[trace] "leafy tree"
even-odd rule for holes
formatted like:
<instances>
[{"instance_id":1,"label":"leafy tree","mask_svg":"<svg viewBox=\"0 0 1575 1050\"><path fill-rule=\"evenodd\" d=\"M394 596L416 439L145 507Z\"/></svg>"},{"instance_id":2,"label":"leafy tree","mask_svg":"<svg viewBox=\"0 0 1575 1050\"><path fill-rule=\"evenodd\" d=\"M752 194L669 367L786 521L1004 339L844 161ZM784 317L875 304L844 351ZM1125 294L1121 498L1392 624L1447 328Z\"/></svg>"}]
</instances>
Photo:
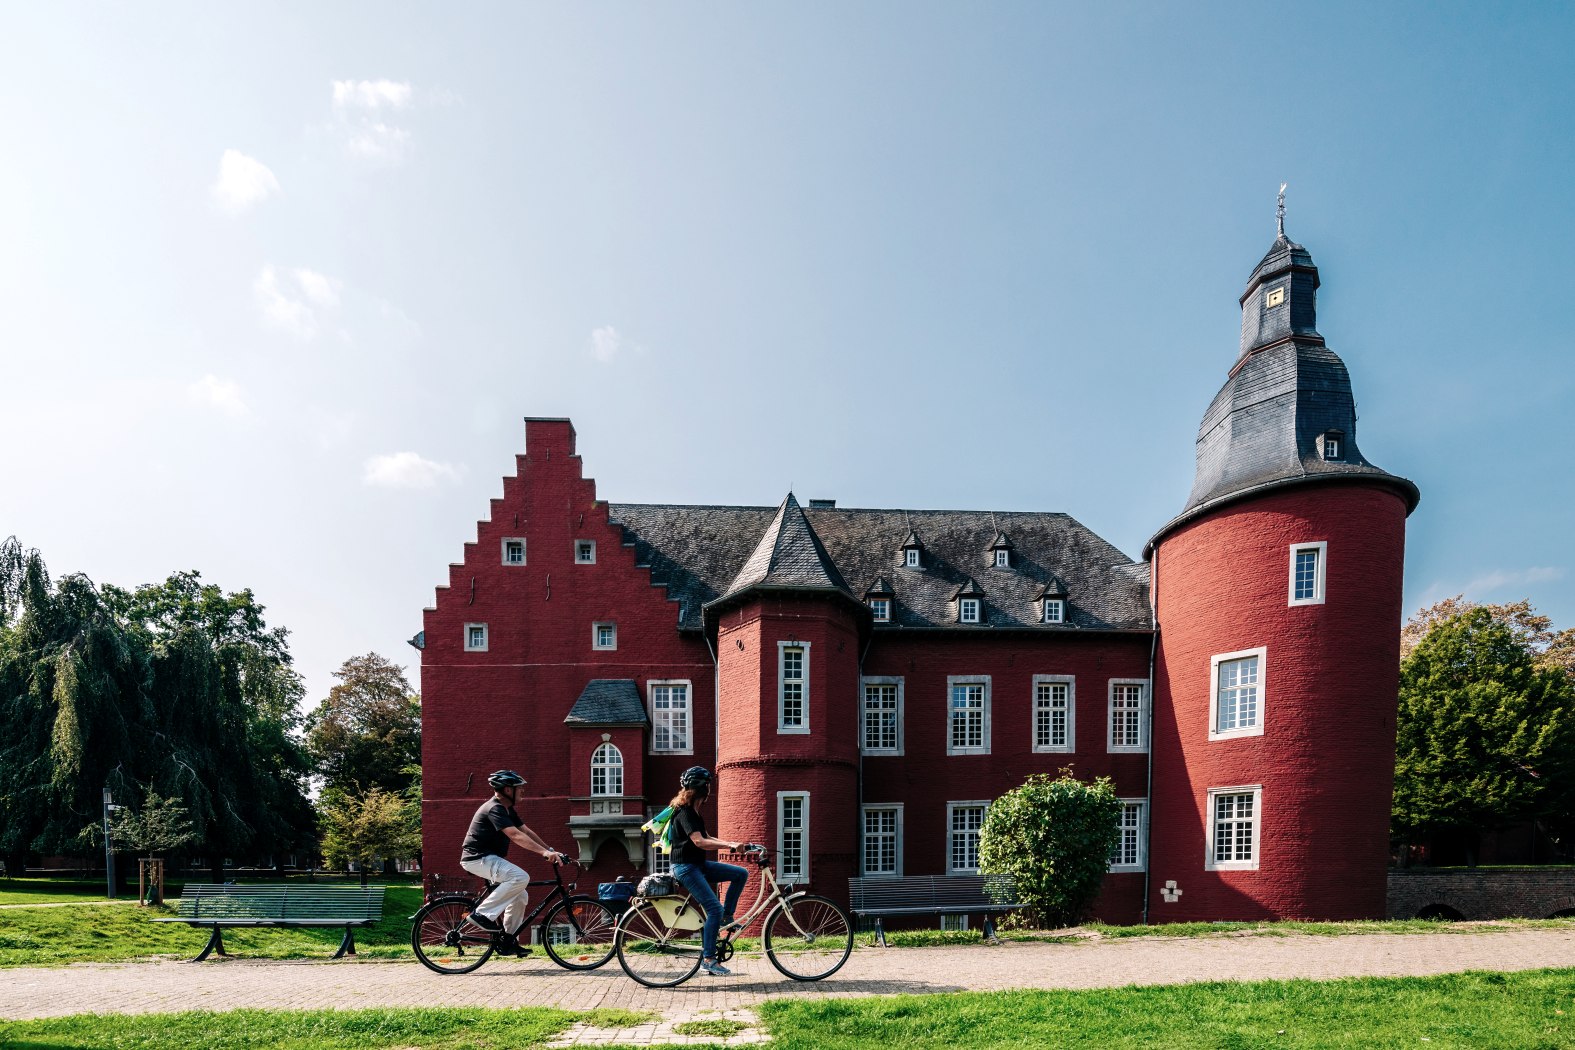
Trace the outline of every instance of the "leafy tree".
<instances>
[{"instance_id":1,"label":"leafy tree","mask_svg":"<svg viewBox=\"0 0 1575 1050\"><path fill-rule=\"evenodd\" d=\"M1435 617L1401 662L1393 827L1402 840L1453 829L1471 832L1501 828L1520 820L1567 815L1575 795L1575 680L1538 648L1538 631L1549 632L1545 620L1532 614L1528 603L1498 608L1463 604L1458 609Z\"/></svg>"},{"instance_id":2,"label":"leafy tree","mask_svg":"<svg viewBox=\"0 0 1575 1050\"><path fill-rule=\"evenodd\" d=\"M412 783L411 768L420 769L420 701L400 668L375 652L347 659L333 675L339 680L309 719L307 745L312 760L327 789L348 790L363 785L400 793Z\"/></svg>"},{"instance_id":3,"label":"leafy tree","mask_svg":"<svg viewBox=\"0 0 1575 1050\"><path fill-rule=\"evenodd\" d=\"M1550 618L1537 612L1528 600L1509 603L1484 605L1466 600L1462 594L1440 601L1415 613L1402 630L1401 641L1402 661L1428 633L1436 625L1478 608L1486 610L1493 619L1505 625L1527 649L1538 666L1557 667L1575 678L1575 627L1555 632Z\"/></svg>"},{"instance_id":4,"label":"leafy tree","mask_svg":"<svg viewBox=\"0 0 1575 1050\"><path fill-rule=\"evenodd\" d=\"M140 811L124 806L111 815L110 825L113 842L127 847L149 859L185 848L197 841L197 833L185 806L173 797L165 798L150 790ZM95 822L84 829L83 838L94 844L102 846L102 826Z\"/></svg>"},{"instance_id":5,"label":"leafy tree","mask_svg":"<svg viewBox=\"0 0 1575 1050\"><path fill-rule=\"evenodd\" d=\"M319 800L318 812L322 833L322 849L325 861L332 867L346 867L353 862L359 866L364 877L376 857L390 860L413 856L420 846L419 826L410 803L399 794L375 786L363 791L349 792L333 789L325 790Z\"/></svg>"},{"instance_id":6,"label":"leafy tree","mask_svg":"<svg viewBox=\"0 0 1575 1050\"><path fill-rule=\"evenodd\" d=\"M1012 876L1026 922L1050 929L1077 923L1097 893L1109 865L1109 857L1118 840L1121 803L1108 777L1086 782L1075 779L1068 768L1055 778L1045 774L1033 774L1021 785L992 802L981 830L979 849L980 872L986 873Z\"/></svg>"}]
</instances>

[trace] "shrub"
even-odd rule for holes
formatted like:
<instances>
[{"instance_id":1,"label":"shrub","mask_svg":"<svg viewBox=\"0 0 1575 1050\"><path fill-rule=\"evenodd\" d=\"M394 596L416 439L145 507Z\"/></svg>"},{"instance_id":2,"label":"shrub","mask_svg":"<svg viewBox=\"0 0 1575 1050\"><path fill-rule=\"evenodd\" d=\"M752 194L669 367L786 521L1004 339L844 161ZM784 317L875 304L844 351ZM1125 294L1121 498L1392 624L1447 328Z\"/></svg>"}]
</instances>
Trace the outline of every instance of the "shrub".
<instances>
[{"instance_id":1,"label":"shrub","mask_svg":"<svg viewBox=\"0 0 1575 1050\"><path fill-rule=\"evenodd\" d=\"M1067 769L1056 778L1037 773L990 805L981 833L979 848L980 870L986 873L1012 876L1025 921L1050 929L1078 922L1099 889L1117 839L1121 804L1108 777L1086 782L1075 779Z\"/></svg>"}]
</instances>

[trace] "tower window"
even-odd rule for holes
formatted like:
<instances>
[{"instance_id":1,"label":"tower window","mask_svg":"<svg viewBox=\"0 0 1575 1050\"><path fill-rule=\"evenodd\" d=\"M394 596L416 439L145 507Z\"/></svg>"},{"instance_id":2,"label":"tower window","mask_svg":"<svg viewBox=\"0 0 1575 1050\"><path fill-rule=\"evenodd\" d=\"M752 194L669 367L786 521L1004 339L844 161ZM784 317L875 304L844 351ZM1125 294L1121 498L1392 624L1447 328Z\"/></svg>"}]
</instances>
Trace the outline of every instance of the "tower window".
<instances>
[{"instance_id":1,"label":"tower window","mask_svg":"<svg viewBox=\"0 0 1575 1050\"><path fill-rule=\"evenodd\" d=\"M524 538L505 538L502 542L502 564L507 565L526 565L526 544Z\"/></svg>"},{"instance_id":2,"label":"tower window","mask_svg":"<svg viewBox=\"0 0 1575 1050\"><path fill-rule=\"evenodd\" d=\"M1266 308L1272 308L1282 304L1284 301L1284 287L1282 286L1271 290L1267 293L1265 302Z\"/></svg>"},{"instance_id":3,"label":"tower window","mask_svg":"<svg viewBox=\"0 0 1575 1050\"><path fill-rule=\"evenodd\" d=\"M1266 693L1266 649L1262 648L1218 655L1211 658L1211 713L1209 739L1214 740L1237 736L1263 734Z\"/></svg>"},{"instance_id":4,"label":"tower window","mask_svg":"<svg viewBox=\"0 0 1575 1050\"><path fill-rule=\"evenodd\" d=\"M1326 555L1327 541L1312 543L1292 544L1289 550L1289 595L1288 604L1292 606L1324 604L1325 599Z\"/></svg>"},{"instance_id":5,"label":"tower window","mask_svg":"<svg viewBox=\"0 0 1575 1050\"><path fill-rule=\"evenodd\" d=\"M1259 847L1261 815L1261 785L1209 789L1208 796L1210 813L1208 849L1205 866L1207 870L1256 870L1259 865Z\"/></svg>"},{"instance_id":6,"label":"tower window","mask_svg":"<svg viewBox=\"0 0 1575 1050\"><path fill-rule=\"evenodd\" d=\"M779 733L809 733L807 676L808 666L808 644L799 642L779 642Z\"/></svg>"},{"instance_id":7,"label":"tower window","mask_svg":"<svg viewBox=\"0 0 1575 1050\"><path fill-rule=\"evenodd\" d=\"M1342 458L1343 450L1343 433L1339 431L1331 431L1324 434L1322 440L1322 455L1325 460L1338 460Z\"/></svg>"}]
</instances>

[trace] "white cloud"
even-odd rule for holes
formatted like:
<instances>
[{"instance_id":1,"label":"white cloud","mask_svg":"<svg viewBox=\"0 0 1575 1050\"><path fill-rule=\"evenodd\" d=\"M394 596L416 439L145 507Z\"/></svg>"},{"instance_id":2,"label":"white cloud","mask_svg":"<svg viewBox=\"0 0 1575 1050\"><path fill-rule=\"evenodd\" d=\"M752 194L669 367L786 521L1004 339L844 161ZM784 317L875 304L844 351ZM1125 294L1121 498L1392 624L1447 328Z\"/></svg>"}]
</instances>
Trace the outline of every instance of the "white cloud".
<instances>
[{"instance_id":1,"label":"white cloud","mask_svg":"<svg viewBox=\"0 0 1575 1050\"><path fill-rule=\"evenodd\" d=\"M335 128L349 154L375 162L396 164L403 160L412 142L410 131L394 121L394 115L410 108L414 95L410 83L381 79L373 81L336 80L331 83Z\"/></svg>"},{"instance_id":2,"label":"white cloud","mask_svg":"<svg viewBox=\"0 0 1575 1050\"><path fill-rule=\"evenodd\" d=\"M220 208L233 214L238 214L280 192L280 185L274 173L265 165L254 158L234 149L226 149L221 157L218 179L210 189L211 197Z\"/></svg>"},{"instance_id":3,"label":"white cloud","mask_svg":"<svg viewBox=\"0 0 1575 1050\"><path fill-rule=\"evenodd\" d=\"M1509 587L1557 581L1563 578L1565 571L1562 567L1545 566L1528 568L1523 570L1493 570L1469 581L1462 589L1463 593L1470 597L1480 594L1486 594Z\"/></svg>"},{"instance_id":4,"label":"white cloud","mask_svg":"<svg viewBox=\"0 0 1575 1050\"><path fill-rule=\"evenodd\" d=\"M366 485L379 487L420 489L431 488L442 482L458 481L462 473L462 469L450 464L428 460L416 453L409 451L370 457L365 464L363 481Z\"/></svg>"},{"instance_id":5,"label":"white cloud","mask_svg":"<svg viewBox=\"0 0 1575 1050\"><path fill-rule=\"evenodd\" d=\"M209 374L187 387L187 396L191 401L217 410L234 419L243 419L250 416L250 410L243 398L239 385L232 381Z\"/></svg>"},{"instance_id":6,"label":"white cloud","mask_svg":"<svg viewBox=\"0 0 1575 1050\"><path fill-rule=\"evenodd\" d=\"M596 328L590 334L588 342L589 354L599 362L610 362L625 354L644 354L645 347L625 338L615 327L609 325Z\"/></svg>"},{"instance_id":7,"label":"white cloud","mask_svg":"<svg viewBox=\"0 0 1575 1050\"><path fill-rule=\"evenodd\" d=\"M254 296L265 319L269 324L303 340L313 339L318 333L326 316L338 310L342 282L306 268L282 268L266 263L253 283Z\"/></svg>"}]
</instances>

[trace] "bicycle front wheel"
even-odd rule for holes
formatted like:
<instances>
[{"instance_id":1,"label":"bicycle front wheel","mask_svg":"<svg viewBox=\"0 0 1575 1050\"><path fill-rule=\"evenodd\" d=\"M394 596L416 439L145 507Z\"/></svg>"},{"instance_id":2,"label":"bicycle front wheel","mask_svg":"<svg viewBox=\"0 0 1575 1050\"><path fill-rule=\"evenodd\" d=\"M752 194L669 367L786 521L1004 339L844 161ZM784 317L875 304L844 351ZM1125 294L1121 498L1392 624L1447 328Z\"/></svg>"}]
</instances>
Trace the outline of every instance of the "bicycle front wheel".
<instances>
[{"instance_id":1,"label":"bicycle front wheel","mask_svg":"<svg viewBox=\"0 0 1575 1050\"><path fill-rule=\"evenodd\" d=\"M698 931L670 931L656 908L648 901L632 905L619 922L615 938L616 952L621 966L631 979L649 987L670 987L680 984L697 972L701 959L701 945Z\"/></svg>"},{"instance_id":2,"label":"bicycle front wheel","mask_svg":"<svg viewBox=\"0 0 1575 1050\"><path fill-rule=\"evenodd\" d=\"M853 943L853 929L848 915L833 901L817 895L803 894L781 901L765 919L763 942L765 953L775 968L788 978L800 981L814 981L828 977L842 966L850 954Z\"/></svg>"},{"instance_id":3,"label":"bicycle front wheel","mask_svg":"<svg viewBox=\"0 0 1575 1050\"><path fill-rule=\"evenodd\" d=\"M469 920L476 901L472 897L455 895L436 898L421 908L413 918L412 947L418 959L431 970L443 974L461 974L473 971L482 965L494 951L495 945L492 934Z\"/></svg>"},{"instance_id":4,"label":"bicycle front wheel","mask_svg":"<svg viewBox=\"0 0 1575 1050\"><path fill-rule=\"evenodd\" d=\"M561 901L548 912L541 929L541 941L549 957L560 966L572 970L592 970L605 964L614 954L617 917L610 908L599 900L588 896L577 896Z\"/></svg>"}]
</instances>

